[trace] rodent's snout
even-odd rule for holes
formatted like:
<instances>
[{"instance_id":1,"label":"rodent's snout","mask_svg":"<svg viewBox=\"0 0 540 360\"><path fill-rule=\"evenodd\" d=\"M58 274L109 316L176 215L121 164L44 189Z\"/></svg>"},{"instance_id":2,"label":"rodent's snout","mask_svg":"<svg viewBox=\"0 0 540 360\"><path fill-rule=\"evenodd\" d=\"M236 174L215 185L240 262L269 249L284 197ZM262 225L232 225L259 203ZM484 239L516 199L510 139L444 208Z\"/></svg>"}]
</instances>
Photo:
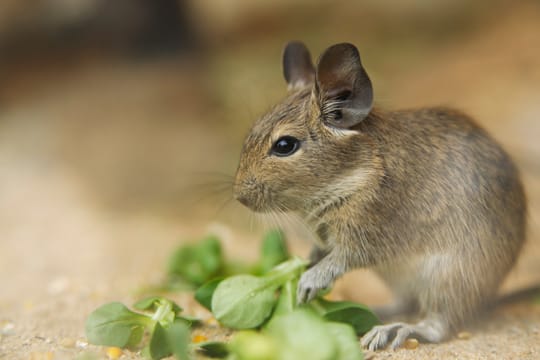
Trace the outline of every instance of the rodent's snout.
<instances>
[{"instance_id":1,"label":"rodent's snout","mask_svg":"<svg viewBox=\"0 0 540 360\"><path fill-rule=\"evenodd\" d=\"M237 183L235 183L233 189L233 195L235 199L241 203L246 206L248 206L248 198L247 194L243 191L242 190L242 186Z\"/></svg>"},{"instance_id":2,"label":"rodent's snout","mask_svg":"<svg viewBox=\"0 0 540 360\"><path fill-rule=\"evenodd\" d=\"M235 199L245 206L254 210L255 210L259 191L256 180L252 178L248 178L240 180L238 178L233 187L233 195Z\"/></svg>"},{"instance_id":3,"label":"rodent's snout","mask_svg":"<svg viewBox=\"0 0 540 360\"><path fill-rule=\"evenodd\" d=\"M249 207L249 203L248 198L245 194L235 192L234 195L235 199L241 203L245 206Z\"/></svg>"}]
</instances>

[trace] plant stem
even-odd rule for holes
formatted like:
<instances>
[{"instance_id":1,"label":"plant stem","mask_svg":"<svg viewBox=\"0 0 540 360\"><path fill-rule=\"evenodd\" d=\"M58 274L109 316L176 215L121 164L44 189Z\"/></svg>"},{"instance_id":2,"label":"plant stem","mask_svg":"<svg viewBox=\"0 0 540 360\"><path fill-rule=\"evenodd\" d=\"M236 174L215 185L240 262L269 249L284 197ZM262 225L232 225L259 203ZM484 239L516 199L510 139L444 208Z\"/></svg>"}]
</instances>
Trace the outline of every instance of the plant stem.
<instances>
[{"instance_id":1,"label":"plant stem","mask_svg":"<svg viewBox=\"0 0 540 360\"><path fill-rule=\"evenodd\" d=\"M307 261L301 259L297 257L295 257L283 263L282 263L274 268L272 270L262 277L263 278L273 285L279 286L286 282L292 278L294 274L299 273L307 266Z\"/></svg>"},{"instance_id":2,"label":"plant stem","mask_svg":"<svg viewBox=\"0 0 540 360\"><path fill-rule=\"evenodd\" d=\"M161 321L169 314L172 309L172 305L168 302L160 302L160 304L151 319L158 322Z\"/></svg>"}]
</instances>

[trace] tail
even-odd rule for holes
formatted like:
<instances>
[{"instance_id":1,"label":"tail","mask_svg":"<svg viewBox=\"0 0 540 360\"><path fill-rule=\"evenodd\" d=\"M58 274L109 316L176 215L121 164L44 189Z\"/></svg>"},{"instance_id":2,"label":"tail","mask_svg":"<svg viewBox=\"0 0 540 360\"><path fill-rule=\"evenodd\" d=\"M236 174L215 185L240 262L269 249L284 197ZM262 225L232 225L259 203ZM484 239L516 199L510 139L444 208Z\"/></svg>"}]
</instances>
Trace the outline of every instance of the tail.
<instances>
[{"instance_id":1,"label":"tail","mask_svg":"<svg viewBox=\"0 0 540 360\"><path fill-rule=\"evenodd\" d=\"M491 305L494 307L503 306L525 301L537 300L540 301L540 285L533 285L533 286L515 291L501 296Z\"/></svg>"}]
</instances>

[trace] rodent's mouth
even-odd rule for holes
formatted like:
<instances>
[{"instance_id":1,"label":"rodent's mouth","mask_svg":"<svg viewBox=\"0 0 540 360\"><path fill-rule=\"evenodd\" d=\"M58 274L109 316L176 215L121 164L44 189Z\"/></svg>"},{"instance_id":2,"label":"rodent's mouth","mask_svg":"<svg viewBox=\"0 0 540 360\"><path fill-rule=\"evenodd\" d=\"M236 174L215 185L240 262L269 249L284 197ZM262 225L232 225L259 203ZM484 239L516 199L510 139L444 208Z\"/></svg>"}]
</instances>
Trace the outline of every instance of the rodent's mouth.
<instances>
[{"instance_id":1,"label":"rodent's mouth","mask_svg":"<svg viewBox=\"0 0 540 360\"><path fill-rule=\"evenodd\" d=\"M268 212L268 206L266 206L268 202L264 200L265 195L267 190L264 185L257 182L252 178L235 183L233 190L233 195L235 199L245 206L251 210L255 212L260 213Z\"/></svg>"},{"instance_id":2,"label":"rodent's mouth","mask_svg":"<svg viewBox=\"0 0 540 360\"><path fill-rule=\"evenodd\" d=\"M263 213L270 212L268 211L270 210L263 206L262 207L260 203L250 201L245 198L246 197L239 196L235 194L235 196L236 200L240 202L243 205L252 211L258 213Z\"/></svg>"}]
</instances>

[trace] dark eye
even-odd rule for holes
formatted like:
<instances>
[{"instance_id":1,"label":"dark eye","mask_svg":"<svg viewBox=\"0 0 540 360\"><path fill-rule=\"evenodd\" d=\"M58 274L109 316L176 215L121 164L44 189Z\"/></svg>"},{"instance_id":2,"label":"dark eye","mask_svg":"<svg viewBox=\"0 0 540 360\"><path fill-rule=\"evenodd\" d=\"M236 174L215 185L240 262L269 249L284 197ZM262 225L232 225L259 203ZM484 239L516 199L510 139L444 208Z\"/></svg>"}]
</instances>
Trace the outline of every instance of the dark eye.
<instances>
[{"instance_id":1,"label":"dark eye","mask_svg":"<svg viewBox=\"0 0 540 360\"><path fill-rule=\"evenodd\" d=\"M293 153L297 151L300 146L300 141L292 136L283 136L276 141L272 147L272 154L283 157L292 155Z\"/></svg>"}]
</instances>

